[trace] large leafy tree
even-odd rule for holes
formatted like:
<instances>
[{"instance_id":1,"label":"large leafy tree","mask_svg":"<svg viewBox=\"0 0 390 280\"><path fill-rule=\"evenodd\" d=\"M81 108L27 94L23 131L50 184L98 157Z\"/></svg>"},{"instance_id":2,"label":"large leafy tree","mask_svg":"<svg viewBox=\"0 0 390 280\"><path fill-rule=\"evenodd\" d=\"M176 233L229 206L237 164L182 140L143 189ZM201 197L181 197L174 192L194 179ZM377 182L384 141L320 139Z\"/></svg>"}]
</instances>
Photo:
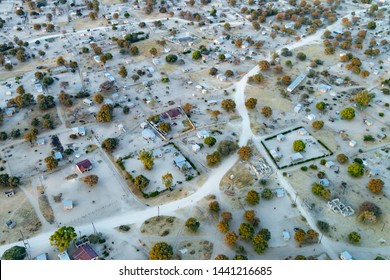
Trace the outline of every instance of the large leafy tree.
<instances>
[{"instance_id":1,"label":"large leafy tree","mask_svg":"<svg viewBox=\"0 0 390 280\"><path fill-rule=\"evenodd\" d=\"M348 107L348 108L343 109L340 113L341 118L343 119L350 120L354 119L355 115L355 110L352 108Z\"/></svg>"},{"instance_id":2,"label":"large leafy tree","mask_svg":"<svg viewBox=\"0 0 390 280\"><path fill-rule=\"evenodd\" d=\"M368 188L371 192L376 194L381 193L384 186L384 182L380 179L374 178L372 180L371 178L369 182L368 183Z\"/></svg>"},{"instance_id":3,"label":"large leafy tree","mask_svg":"<svg viewBox=\"0 0 390 280\"><path fill-rule=\"evenodd\" d=\"M246 200L248 204L253 205L257 205L259 203L260 199L259 193L254 190L251 190L250 192L249 190L246 196Z\"/></svg>"},{"instance_id":4,"label":"large leafy tree","mask_svg":"<svg viewBox=\"0 0 390 280\"><path fill-rule=\"evenodd\" d=\"M210 136L206 137L204 140L204 144L208 145L209 147L213 146L216 142L216 139L214 137Z\"/></svg>"},{"instance_id":5,"label":"large leafy tree","mask_svg":"<svg viewBox=\"0 0 390 280\"><path fill-rule=\"evenodd\" d=\"M265 236L263 234L259 233L259 234L254 235L252 241L253 248L256 253L261 254L265 252L268 247L268 243Z\"/></svg>"},{"instance_id":6,"label":"large leafy tree","mask_svg":"<svg viewBox=\"0 0 390 280\"><path fill-rule=\"evenodd\" d=\"M102 142L101 147L107 151L107 152L111 152L114 151L117 146L119 142L117 138L107 138Z\"/></svg>"},{"instance_id":7,"label":"large leafy tree","mask_svg":"<svg viewBox=\"0 0 390 280\"><path fill-rule=\"evenodd\" d=\"M238 153L239 157L244 160L248 160L252 155L252 149L248 146L244 146L240 148L239 147Z\"/></svg>"},{"instance_id":8,"label":"large leafy tree","mask_svg":"<svg viewBox=\"0 0 390 280\"><path fill-rule=\"evenodd\" d=\"M114 107L110 104L103 104L100 108L96 116L96 119L100 122L111 122L111 121L113 117L113 111Z\"/></svg>"},{"instance_id":9,"label":"large leafy tree","mask_svg":"<svg viewBox=\"0 0 390 280\"><path fill-rule=\"evenodd\" d=\"M56 159L52 156L49 156L44 159L44 160L46 164L47 169L49 170L53 170L57 168L58 167L58 163Z\"/></svg>"},{"instance_id":10,"label":"large leafy tree","mask_svg":"<svg viewBox=\"0 0 390 280\"><path fill-rule=\"evenodd\" d=\"M363 176L364 172L364 169L362 165L358 163L354 163L348 166L348 173L353 177L359 177Z\"/></svg>"},{"instance_id":11,"label":"large leafy tree","mask_svg":"<svg viewBox=\"0 0 390 280\"><path fill-rule=\"evenodd\" d=\"M254 234L254 229L250 224L246 223L241 223L238 231L241 238L245 240L251 240Z\"/></svg>"},{"instance_id":12,"label":"large leafy tree","mask_svg":"<svg viewBox=\"0 0 390 280\"><path fill-rule=\"evenodd\" d=\"M164 174L162 177L162 181L166 188L168 188L168 189L172 187L173 181L173 176L172 174L168 172L169 173Z\"/></svg>"},{"instance_id":13,"label":"large leafy tree","mask_svg":"<svg viewBox=\"0 0 390 280\"><path fill-rule=\"evenodd\" d=\"M138 189L142 191L143 189L147 187L150 181L150 180L141 174L141 175L136 176L134 180L134 184Z\"/></svg>"},{"instance_id":14,"label":"large leafy tree","mask_svg":"<svg viewBox=\"0 0 390 280\"><path fill-rule=\"evenodd\" d=\"M189 230L193 232L197 232L198 229L200 225L200 222L195 218L191 217L186 221L185 225Z\"/></svg>"},{"instance_id":15,"label":"large leafy tree","mask_svg":"<svg viewBox=\"0 0 390 280\"><path fill-rule=\"evenodd\" d=\"M75 239L77 235L74 228L70 226L64 226L55 231L53 235L51 235L49 239L51 247L52 246L53 246L57 247L60 252L62 252L66 250L69 246L71 242Z\"/></svg>"},{"instance_id":16,"label":"large leafy tree","mask_svg":"<svg viewBox=\"0 0 390 280\"><path fill-rule=\"evenodd\" d=\"M301 140L295 140L293 143L293 150L296 152L300 152L304 150L306 146L305 147L305 143Z\"/></svg>"},{"instance_id":17,"label":"large leafy tree","mask_svg":"<svg viewBox=\"0 0 390 280\"><path fill-rule=\"evenodd\" d=\"M238 238L237 234L235 232L231 231L230 231L225 234L225 243L230 246L234 245L237 242Z\"/></svg>"},{"instance_id":18,"label":"large leafy tree","mask_svg":"<svg viewBox=\"0 0 390 280\"><path fill-rule=\"evenodd\" d=\"M367 92L369 91L365 90L363 91L361 91L358 93L356 95L353 99L359 107L367 107L373 99L374 95Z\"/></svg>"},{"instance_id":19,"label":"large leafy tree","mask_svg":"<svg viewBox=\"0 0 390 280\"><path fill-rule=\"evenodd\" d=\"M4 251L4 252L1 258L3 260L23 260L26 256L27 255L25 247L18 246L14 246Z\"/></svg>"},{"instance_id":20,"label":"large leafy tree","mask_svg":"<svg viewBox=\"0 0 390 280\"><path fill-rule=\"evenodd\" d=\"M173 250L172 246L164 242L159 242L155 244L154 244L149 253L149 256L150 260L170 260L173 255Z\"/></svg>"},{"instance_id":21,"label":"large leafy tree","mask_svg":"<svg viewBox=\"0 0 390 280\"><path fill-rule=\"evenodd\" d=\"M98 183L99 177L96 175L89 175L83 178L83 182L89 186L94 186Z\"/></svg>"},{"instance_id":22,"label":"large leafy tree","mask_svg":"<svg viewBox=\"0 0 390 280\"><path fill-rule=\"evenodd\" d=\"M144 150L141 150L138 155L139 159L140 160L141 160L143 164L145 169L150 170L152 169L154 164L154 160L152 152Z\"/></svg>"},{"instance_id":23,"label":"large leafy tree","mask_svg":"<svg viewBox=\"0 0 390 280\"><path fill-rule=\"evenodd\" d=\"M268 118L269 117L272 115L272 111L271 107L267 106L264 106L261 110L261 114L266 117Z\"/></svg>"},{"instance_id":24,"label":"large leafy tree","mask_svg":"<svg viewBox=\"0 0 390 280\"><path fill-rule=\"evenodd\" d=\"M248 98L245 102L245 106L249 109L254 109L256 107L257 103L257 99L255 98Z\"/></svg>"},{"instance_id":25,"label":"large leafy tree","mask_svg":"<svg viewBox=\"0 0 390 280\"><path fill-rule=\"evenodd\" d=\"M228 112L234 112L236 107L236 102L235 104L234 100L230 99L226 99L222 100L221 104L221 108L227 111Z\"/></svg>"}]
</instances>

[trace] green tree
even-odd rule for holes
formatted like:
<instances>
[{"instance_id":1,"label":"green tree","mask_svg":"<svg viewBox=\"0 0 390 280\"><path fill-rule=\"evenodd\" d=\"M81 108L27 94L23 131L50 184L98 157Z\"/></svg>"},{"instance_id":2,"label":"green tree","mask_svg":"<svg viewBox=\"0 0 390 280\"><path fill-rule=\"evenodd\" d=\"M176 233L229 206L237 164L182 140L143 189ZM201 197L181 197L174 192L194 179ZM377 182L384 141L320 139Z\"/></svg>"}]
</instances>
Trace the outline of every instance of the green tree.
<instances>
[{"instance_id":1,"label":"green tree","mask_svg":"<svg viewBox=\"0 0 390 280\"><path fill-rule=\"evenodd\" d=\"M200 222L195 218L191 217L186 221L185 225L189 230L193 232L197 232L198 228L199 230Z\"/></svg>"},{"instance_id":2,"label":"green tree","mask_svg":"<svg viewBox=\"0 0 390 280\"><path fill-rule=\"evenodd\" d=\"M96 116L97 121L102 122L111 122L111 121L113 117L113 111L114 107L110 104L103 104L100 108Z\"/></svg>"},{"instance_id":3,"label":"green tree","mask_svg":"<svg viewBox=\"0 0 390 280\"><path fill-rule=\"evenodd\" d=\"M229 231L230 227L228 222L223 220L219 222L218 221L217 226L218 230L222 233L227 233Z\"/></svg>"},{"instance_id":4,"label":"green tree","mask_svg":"<svg viewBox=\"0 0 390 280\"><path fill-rule=\"evenodd\" d=\"M221 108L225 110L227 112L234 112L236 108L236 104L233 99L226 99L222 100L221 104Z\"/></svg>"},{"instance_id":5,"label":"green tree","mask_svg":"<svg viewBox=\"0 0 390 280\"><path fill-rule=\"evenodd\" d=\"M302 61L306 60L306 54L305 54L302 52L298 52L296 56L297 58L298 59Z\"/></svg>"},{"instance_id":6,"label":"green tree","mask_svg":"<svg viewBox=\"0 0 390 280\"><path fill-rule=\"evenodd\" d=\"M375 194L377 194L381 193L384 186L384 182L381 179L373 178L371 179L370 179L367 186L370 191Z\"/></svg>"},{"instance_id":7,"label":"green tree","mask_svg":"<svg viewBox=\"0 0 390 280\"><path fill-rule=\"evenodd\" d=\"M209 207L210 211L218 213L220 211L220 207L218 201L213 201L209 203Z\"/></svg>"},{"instance_id":8,"label":"green tree","mask_svg":"<svg viewBox=\"0 0 390 280\"><path fill-rule=\"evenodd\" d=\"M84 183L91 187L97 185L99 178L97 175L89 175L87 176L82 179Z\"/></svg>"},{"instance_id":9,"label":"green tree","mask_svg":"<svg viewBox=\"0 0 390 280\"><path fill-rule=\"evenodd\" d=\"M60 252L62 252L66 250L69 246L71 242L75 239L77 235L74 228L70 226L63 226L60 228L51 235L49 239L51 247L52 246L53 246L57 247Z\"/></svg>"},{"instance_id":10,"label":"green tree","mask_svg":"<svg viewBox=\"0 0 390 280\"><path fill-rule=\"evenodd\" d=\"M321 130L319 129L323 128L324 124L324 122L320 120L316 120L312 122L312 127L317 130Z\"/></svg>"},{"instance_id":11,"label":"green tree","mask_svg":"<svg viewBox=\"0 0 390 280\"><path fill-rule=\"evenodd\" d=\"M149 170L153 170L152 169L154 165L154 158L152 153L150 150L149 152L143 149L143 150L140 151L138 155L139 160L141 160L143 164L145 169Z\"/></svg>"},{"instance_id":12,"label":"green tree","mask_svg":"<svg viewBox=\"0 0 390 280\"><path fill-rule=\"evenodd\" d=\"M221 161L221 157L222 157L220 152L219 151L215 151L211 154L209 154L206 156L207 164L210 168L211 167L218 165Z\"/></svg>"},{"instance_id":13,"label":"green tree","mask_svg":"<svg viewBox=\"0 0 390 280\"><path fill-rule=\"evenodd\" d=\"M66 107L71 107L73 104L73 100L72 102L71 97L68 93L67 95L64 91L61 91L58 97L60 104Z\"/></svg>"},{"instance_id":14,"label":"green tree","mask_svg":"<svg viewBox=\"0 0 390 280\"><path fill-rule=\"evenodd\" d=\"M118 73L122 78L126 78L128 74L128 73L125 66L121 66L118 72Z\"/></svg>"},{"instance_id":15,"label":"green tree","mask_svg":"<svg viewBox=\"0 0 390 280\"><path fill-rule=\"evenodd\" d=\"M215 146L216 140L214 137L210 136L206 137L204 140L204 144L209 145L207 146L212 147L214 144Z\"/></svg>"},{"instance_id":16,"label":"green tree","mask_svg":"<svg viewBox=\"0 0 390 280\"><path fill-rule=\"evenodd\" d=\"M244 160L248 160L252 155L252 149L248 146L242 146L244 147L240 147L238 151L238 156L239 154L240 159Z\"/></svg>"},{"instance_id":17,"label":"green tree","mask_svg":"<svg viewBox=\"0 0 390 280\"><path fill-rule=\"evenodd\" d=\"M367 29L373 30L376 29L377 25L375 21L372 21L367 24Z\"/></svg>"},{"instance_id":18,"label":"green tree","mask_svg":"<svg viewBox=\"0 0 390 280\"><path fill-rule=\"evenodd\" d=\"M348 166L348 173L353 177L359 177L363 176L364 172L364 169L362 165L357 163L354 163Z\"/></svg>"},{"instance_id":19,"label":"green tree","mask_svg":"<svg viewBox=\"0 0 390 280\"><path fill-rule=\"evenodd\" d=\"M252 243L254 251L258 254L261 254L265 252L268 247L268 243L266 239L263 234L257 234L253 236Z\"/></svg>"},{"instance_id":20,"label":"green tree","mask_svg":"<svg viewBox=\"0 0 390 280\"><path fill-rule=\"evenodd\" d=\"M23 85L21 85L16 88L16 93L20 94L21 95L25 94L25 90Z\"/></svg>"},{"instance_id":21,"label":"green tree","mask_svg":"<svg viewBox=\"0 0 390 280\"><path fill-rule=\"evenodd\" d=\"M246 200L248 204L253 205L257 205L259 203L260 199L259 193L254 190L250 190L252 191L248 191L246 196Z\"/></svg>"},{"instance_id":22,"label":"green tree","mask_svg":"<svg viewBox=\"0 0 390 280\"><path fill-rule=\"evenodd\" d=\"M340 115L342 119L351 120L355 117L355 110L352 108L349 107L344 109L340 112Z\"/></svg>"},{"instance_id":23,"label":"green tree","mask_svg":"<svg viewBox=\"0 0 390 280\"><path fill-rule=\"evenodd\" d=\"M114 151L116 148L119 142L120 141L116 138L107 138L102 142L101 147L106 150L106 151L110 153Z\"/></svg>"},{"instance_id":24,"label":"green tree","mask_svg":"<svg viewBox=\"0 0 390 280\"><path fill-rule=\"evenodd\" d=\"M22 260L26 257L27 253L25 247L19 246L14 246L4 251L4 252L1 258L3 260Z\"/></svg>"},{"instance_id":25,"label":"green tree","mask_svg":"<svg viewBox=\"0 0 390 280\"><path fill-rule=\"evenodd\" d=\"M154 47L152 47L149 51L149 52L152 56L156 56L158 52L156 48Z\"/></svg>"},{"instance_id":26,"label":"green tree","mask_svg":"<svg viewBox=\"0 0 390 280\"><path fill-rule=\"evenodd\" d=\"M103 95L102 95L98 93L96 94L95 94L93 98L94 102L98 103L99 104L103 103L104 99Z\"/></svg>"},{"instance_id":27,"label":"green tree","mask_svg":"<svg viewBox=\"0 0 390 280\"><path fill-rule=\"evenodd\" d=\"M271 189L267 188L265 188L261 193L261 197L266 200L271 200L274 196L274 194Z\"/></svg>"},{"instance_id":28,"label":"green tree","mask_svg":"<svg viewBox=\"0 0 390 280\"><path fill-rule=\"evenodd\" d=\"M220 254L216 256L215 259L216 260L229 260L229 259L226 255L222 254Z\"/></svg>"},{"instance_id":29,"label":"green tree","mask_svg":"<svg viewBox=\"0 0 390 280\"><path fill-rule=\"evenodd\" d=\"M176 62L178 58L177 56L173 54L168 54L170 55L167 55L165 59L166 61L166 62L170 63L174 63Z\"/></svg>"},{"instance_id":30,"label":"green tree","mask_svg":"<svg viewBox=\"0 0 390 280\"><path fill-rule=\"evenodd\" d=\"M369 94L367 90L363 90L365 91L361 91L353 98L356 103L359 107L367 107L370 103L372 100L374 96L371 94Z\"/></svg>"},{"instance_id":31,"label":"green tree","mask_svg":"<svg viewBox=\"0 0 390 280\"><path fill-rule=\"evenodd\" d=\"M66 64L68 62L63 58L65 57L59 56L56 61L56 62L58 66L62 66Z\"/></svg>"},{"instance_id":32,"label":"green tree","mask_svg":"<svg viewBox=\"0 0 390 280\"><path fill-rule=\"evenodd\" d=\"M53 170L57 168L58 166L58 162L53 156L49 156L44 159L44 160L46 164L47 169L49 170Z\"/></svg>"},{"instance_id":33,"label":"green tree","mask_svg":"<svg viewBox=\"0 0 390 280\"><path fill-rule=\"evenodd\" d=\"M348 233L348 238L349 242L353 244L357 244L360 243L361 239L361 237L359 233L355 231Z\"/></svg>"},{"instance_id":34,"label":"green tree","mask_svg":"<svg viewBox=\"0 0 390 280\"><path fill-rule=\"evenodd\" d=\"M168 260L172 258L173 254L173 250L172 246L164 242L159 242L155 244L154 244L149 253L149 256L150 260Z\"/></svg>"},{"instance_id":35,"label":"green tree","mask_svg":"<svg viewBox=\"0 0 390 280\"><path fill-rule=\"evenodd\" d=\"M245 101L245 106L249 109L254 109L256 107L257 103L257 99L255 98L250 98Z\"/></svg>"},{"instance_id":36,"label":"green tree","mask_svg":"<svg viewBox=\"0 0 390 280\"><path fill-rule=\"evenodd\" d=\"M293 143L293 149L295 152L299 152L304 151L306 147L304 142L301 140L295 140Z\"/></svg>"},{"instance_id":37,"label":"green tree","mask_svg":"<svg viewBox=\"0 0 390 280\"><path fill-rule=\"evenodd\" d=\"M224 157L228 156L234 153L238 148L238 146L236 142L235 141L227 140L224 140L220 141L218 146L217 151Z\"/></svg>"},{"instance_id":38,"label":"green tree","mask_svg":"<svg viewBox=\"0 0 390 280\"><path fill-rule=\"evenodd\" d=\"M304 230L300 229L297 229L295 232L294 237L295 241L299 243L303 243L304 242L306 238L306 234Z\"/></svg>"},{"instance_id":39,"label":"green tree","mask_svg":"<svg viewBox=\"0 0 390 280\"><path fill-rule=\"evenodd\" d=\"M267 71L270 67L271 66L269 62L266 60L263 60L259 61L258 65L261 70L263 71Z\"/></svg>"},{"instance_id":40,"label":"green tree","mask_svg":"<svg viewBox=\"0 0 390 280\"><path fill-rule=\"evenodd\" d=\"M342 154L338 154L336 157L337 161L341 164L343 164L347 162L348 161L348 157L344 154L340 153Z\"/></svg>"},{"instance_id":41,"label":"green tree","mask_svg":"<svg viewBox=\"0 0 390 280\"><path fill-rule=\"evenodd\" d=\"M192 55L192 59L197 60L201 59L202 57L202 55L200 51L198 50L194 50L196 51L193 51Z\"/></svg>"},{"instance_id":42,"label":"green tree","mask_svg":"<svg viewBox=\"0 0 390 280\"><path fill-rule=\"evenodd\" d=\"M23 135L23 138L27 140L32 144L32 142L33 142L37 139L38 131L36 128L33 128L31 129ZM12 137L12 133L11 131L11 135Z\"/></svg>"},{"instance_id":43,"label":"green tree","mask_svg":"<svg viewBox=\"0 0 390 280\"><path fill-rule=\"evenodd\" d=\"M273 113L271 108L267 106L264 106L261 110L261 114L268 118L269 117L273 114L271 113Z\"/></svg>"},{"instance_id":44,"label":"green tree","mask_svg":"<svg viewBox=\"0 0 390 280\"><path fill-rule=\"evenodd\" d=\"M230 246L232 246L237 242L238 238L237 234L235 233L236 232L230 231L225 234L225 243Z\"/></svg>"},{"instance_id":45,"label":"green tree","mask_svg":"<svg viewBox=\"0 0 390 280\"><path fill-rule=\"evenodd\" d=\"M166 174L162 176L162 181L166 188L170 189L172 187L173 181L173 175L170 173L166 173Z\"/></svg>"},{"instance_id":46,"label":"green tree","mask_svg":"<svg viewBox=\"0 0 390 280\"><path fill-rule=\"evenodd\" d=\"M251 240L254 234L254 229L250 224L246 223L241 223L238 231L241 238L245 240Z\"/></svg>"},{"instance_id":47,"label":"green tree","mask_svg":"<svg viewBox=\"0 0 390 280\"><path fill-rule=\"evenodd\" d=\"M166 122L162 122L158 124L158 128L162 131L166 133L170 132L171 131L171 127L170 123Z\"/></svg>"},{"instance_id":48,"label":"green tree","mask_svg":"<svg viewBox=\"0 0 390 280\"><path fill-rule=\"evenodd\" d=\"M326 105L325 102L319 102L316 104L316 108L321 111L324 111L326 109Z\"/></svg>"},{"instance_id":49,"label":"green tree","mask_svg":"<svg viewBox=\"0 0 390 280\"><path fill-rule=\"evenodd\" d=\"M263 75L261 74L256 74L254 75L249 77L248 81L251 83L254 83L259 84L263 83L265 79Z\"/></svg>"},{"instance_id":50,"label":"green tree","mask_svg":"<svg viewBox=\"0 0 390 280\"><path fill-rule=\"evenodd\" d=\"M134 184L138 189L142 191L145 188L149 185L150 181L150 180L143 175L142 174L137 176L134 179Z\"/></svg>"}]
</instances>

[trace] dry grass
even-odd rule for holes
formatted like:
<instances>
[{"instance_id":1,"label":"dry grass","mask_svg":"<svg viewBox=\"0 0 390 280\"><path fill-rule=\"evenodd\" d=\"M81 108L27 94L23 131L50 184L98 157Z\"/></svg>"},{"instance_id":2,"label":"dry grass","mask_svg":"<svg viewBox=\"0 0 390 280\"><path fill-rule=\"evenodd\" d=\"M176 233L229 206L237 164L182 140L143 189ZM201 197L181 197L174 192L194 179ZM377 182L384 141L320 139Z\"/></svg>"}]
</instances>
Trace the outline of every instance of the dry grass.
<instances>
[{"instance_id":1,"label":"dry grass","mask_svg":"<svg viewBox=\"0 0 390 280\"><path fill-rule=\"evenodd\" d=\"M254 178L253 176L246 166L246 164L241 162L242 161L238 161L226 174L222 179L220 185L220 187L224 187L233 186L239 188L243 188L248 186L252 186L254 182ZM234 175L234 179L230 179L230 175Z\"/></svg>"},{"instance_id":2,"label":"dry grass","mask_svg":"<svg viewBox=\"0 0 390 280\"><path fill-rule=\"evenodd\" d=\"M48 197L44 194L40 194L39 197L38 201L40 210L43 216L46 220L48 222L51 224L53 223L55 218L53 210L48 200Z\"/></svg>"},{"instance_id":3,"label":"dry grass","mask_svg":"<svg viewBox=\"0 0 390 280\"><path fill-rule=\"evenodd\" d=\"M186 260L209 260L211 257L213 250L213 245L214 244L209 241L205 240L198 240L194 241L190 240L192 241L184 241L179 244L178 251L182 251L184 253L180 253L181 259Z\"/></svg>"},{"instance_id":4,"label":"dry grass","mask_svg":"<svg viewBox=\"0 0 390 280\"><path fill-rule=\"evenodd\" d=\"M162 236L160 237L169 236L173 236L177 235L178 232L182 225L182 221L179 219L175 217L171 216L155 216L145 221L142 225L140 229L140 230L143 235L156 236Z\"/></svg>"}]
</instances>

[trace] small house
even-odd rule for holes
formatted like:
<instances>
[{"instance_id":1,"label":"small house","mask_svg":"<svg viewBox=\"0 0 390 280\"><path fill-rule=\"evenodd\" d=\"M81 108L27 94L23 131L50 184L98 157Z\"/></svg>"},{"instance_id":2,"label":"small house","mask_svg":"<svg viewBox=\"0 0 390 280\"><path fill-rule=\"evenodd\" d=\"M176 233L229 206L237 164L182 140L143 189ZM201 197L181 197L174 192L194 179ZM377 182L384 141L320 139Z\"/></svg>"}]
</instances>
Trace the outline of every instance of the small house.
<instances>
[{"instance_id":1,"label":"small house","mask_svg":"<svg viewBox=\"0 0 390 280\"><path fill-rule=\"evenodd\" d=\"M58 151L54 153L54 158L58 161L62 160L63 158L62 153Z\"/></svg>"},{"instance_id":2,"label":"small house","mask_svg":"<svg viewBox=\"0 0 390 280\"><path fill-rule=\"evenodd\" d=\"M283 230L283 238L286 242L287 241L291 239L291 236L288 230Z\"/></svg>"},{"instance_id":3,"label":"small house","mask_svg":"<svg viewBox=\"0 0 390 280\"><path fill-rule=\"evenodd\" d=\"M307 134L307 132L305 128L301 128L298 130L298 134L302 136L308 135Z\"/></svg>"},{"instance_id":4,"label":"small house","mask_svg":"<svg viewBox=\"0 0 390 280\"><path fill-rule=\"evenodd\" d=\"M328 161L325 163L325 167L329 168L333 168L335 165L336 164L332 161Z\"/></svg>"},{"instance_id":5,"label":"small house","mask_svg":"<svg viewBox=\"0 0 390 280\"><path fill-rule=\"evenodd\" d=\"M344 82L345 81L341 78L337 78L335 81L335 84L339 86L343 84Z\"/></svg>"},{"instance_id":6,"label":"small house","mask_svg":"<svg viewBox=\"0 0 390 280\"><path fill-rule=\"evenodd\" d=\"M180 169L181 171L187 169L191 169L191 166L187 161L184 156L180 155L179 155L175 157L173 161L174 161L174 165Z\"/></svg>"},{"instance_id":7,"label":"small house","mask_svg":"<svg viewBox=\"0 0 390 280\"><path fill-rule=\"evenodd\" d=\"M72 255L72 258L75 260L95 260L99 257L98 256L97 254L89 244L85 244L77 249Z\"/></svg>"},{"instance_id":8,"label":"small house","mask_svg":"<svg viewBox=\"0 0 390 280\"><path fill-rule=\"evenodd\" d=\"M307 117L308 120L312 121L316 119L316 115L314 114L309 114Z\"/></svg>"},{"instance_id":9,"label":"small house","mask_svg":"<svg viewBox=\"0 0 390 280\"><path fill-rule=\"evenodd\" d=\"M70 258L67 251L66 250L58 254L59 259L62 260L70 260Z\"/></svg>"},{"instance_id":10,"label":"small house","mask_svg":"<svg viewBox=\"0 0 390 280\"><path fill-rule=\"evenodd\" d=\"M370 119L365 119L364 122L367 126L372 126L374 123L374 121Z\"/></svg>"},{"instance_id":11,"label":"small house","mask_svg":"<svg viewBox=\"0 0 390 280\"><path fill-rule=\"evenodd\" d=\"M379 173L377 169L370 169L368 176L369 177L373 177L379 175Z\"/></svg>"},{"instance_id":12,"label":"small house","mask_svg":"<svg viewBox=\"0 0 390 280\"><path fill-rule=\"evenodd\" d=\"M15 112L16 112L16 108L14 107L8 107L10 108L6 108L5 113L6 116L8 117L12 117Z\"/></svg>"},{"instance_id":13,"label":"small house","mask_svg":"<svg viewBox=\"0 0 390 280\"><path fill-rule=\"evenodd\" d=\"M156 58L153 58L152 61L153 64L156 65L160 65L161 64L160 59Z\"/></svg>"},{"instance_id":14,"label":"small house","mask_svg":"<svg viewBox=\"0 0 390 280\"><path fill-rule=\"evenodd\" d=\"M140 125L141 128L143 129L147 128L148 124L147 122L142 122Z\"/></svg>"},{"instance_id":15,"label":"small house","mask_svg":"<svg viewBox=\"0 0 390 280\"><path fill-rule=\"evenodd\" d=\"M274 192L276 196L276 197L280 198L285 196L285 190L282 188L276 188L274 191Z\"/></svg>"},{"instance_id":16,"label":"small house","mask_svg":"<svg viewBox=\"0 0 390 280\"><path fill-rule=\"evenodd\" d=\"M73 209L73 201L71 200L66 200L63 202L64 210L69 210Z\"/></svg>"},{"instance_id":17,"label":"small house","mask_svg":"<svg viewBox=\"0 0 390 280\"><path fill-rule=\"evenodd\" d=\"M71 128L73 133L71 134L76 134L78 136L84 136L86 135L86 131L84 127L82 125L81 127L77 127Z\"/></svg>"},{"instance_id":18,"label":"small house","mask_svg":"<svg viewBox=\"0 0 390 280\"><path fill-rule=\"evenodd\" d=\"M351 147L355 147L357 143L355 140L351 140L349 143L350 148Z\"/></svg>"},{"instance_id":19,"label":"small house","mask_svg":"<svg viewBox=\"0 0 390 280\"><path fill-rule=\"evenodd\" d=\"M320 93L326 93L331 90L332 87L328 85L324 84L320 84L318 88L319 88Z\"/></svg>"},{"instance_id":20,"label":"small house","mask_svg":"<svg viewBox=\"0 0 390 280\"><path fill-rule=\"evenodd\" d=\"M192 145L192 151L194 152L198 152L199 151L201 147L197 144L193 144L195 145Z\"/></svg>"},{"instance_id":21,"label":"small house","mask_svg":"<svg viewBox=\"0 0 390 280\"><path fill-rule=\"evenodd\" d=\"M90 106L92 106L93 103L92 100L91 100L87 98L86 97L83 101L83 104Z\"/></svg>"},{"instance_id":22,"label":"small house","mask_svg":"<svg viewBox=\"0 0 390 280\"><path fill-rule=\"evenodd\" d=\"M217 74L216 77L219 81L223 82L227 80L227 77L225 75L221 74Z\"/></svg>"},{"instance_id":23,"label":"small house","mask_svg":"<svg viewBox=\"0 0 390 280\"><path fill-rule=\"evenodd\" d=\"M298 103L294 108L294 112L297 113L299 113L302 109L302 104Z\"/></svg>"},{"instance_id":24,"label":"small house","mask_svg":"<svg viewBox=\"0 0 390 280\"><path fill-rule=\"evenodd\" d=\"M285 140L286 138L287 137L283 134L279 134L276 136L277 140L277 141L281 142Z\"/></svg>"},{"instance_id":25,"label":"small house","mask_svg":"<svg viewBox=\"0 0 390 280\"><path fill-rule=\"evenodd\" d=\"M51 69L51 72L54 74L59 74L68 72L68 70L66 66L62 65L62 66L55 67Z\"/></svg>"},{"instance_id":26,"label":"small house","mask_svg":"<svg viewBox=\"0 0 390 280\"><path fill-rule=\"evenodd\" d=\"M353 258L351 254L347 251L345 251L339 254L341 255L339 256L341 260L353 260Z\"/></svg>"},{"instance_id":27,"label":"small house","mask_svg":"<svg viewBox=\"0 0 390 280\"><path fill-rule=\"evenodd\" d=\"M292 161L293 162L298 162L302 160L303 160L304 157L303 157L301 153L298 152L293 154L290 156L290 158Z\"/></svg>"},{"instance_id":28,"label":"small house","mask_svg":"<svg viewBox=\"0 0 390 280\"><path fill-rule=\"evenodd\" d=\"M15 191L13 189L9 189L9 190L4 192L5 196L7 197L11 197L15 195Z\"/></svg>"},{"instance_id":29,"label":"small house","mask_svg":"<svg viewBox=\"0 0 390 280\"><path fill-rule=\"evenodd\" d=\"M386 138L387 137L386 134L382 133L380 133L377 135L378 139L382 140Z\"/></svg>"},{"instance_id":30,"label":"small house","mask_svg":"<svg viewBox=\"0 0 390 280\"><path fill-rule=\"evenodd\" d=\"M10 219L11 220L6 221L6 226L10 229L12 229L16 227L16 222L14 220Z\"/></svg>"},{"instance_id":31,"label":"small house","mask_svg":"<svg viewBox=\"0 0 390 280\"><path fill-rule=\"evenodd\" d=\"M200 139L204 139L210 136L208 131L204 130L201 130L197 132L197 137Z\"/></svg>"},{"instance_id":32,"label":"small house","mask_svg":"<svg viewBox=\"0 0 390 280\"><path fill-rule=\"evenodd\" d=\"M224 42L224 38L222 37L220 37L216 39L215 38L214 43L217 45L222 45Z\"/></svg>"},{"instance_id":33,"label":"small house","mask_svg":"<svg viewBox=\"0 0 390 280\"><path fill-rule=\"evenodd\" d=\"M49 258L48 257L48 253L43 253L39 255L34 258L36 260L48 260Z\"/></svg>"},{"instance_id":34,"label":"small house","mask_svg":"<svg viewBox=\"0 0 390 280\"><path fill-rule=\"evenodd\" d=\"M76 168L80 173L84 173L90 171L92 168L92 163L87 159L84 160L80 162L76 163Z\"/></svg>"},{"instance_id":35,"label":"small house","mask_svg":"<svg viewBox=\"0 0 390 280\"><path fill-rule=\"evenodd\" d=\"M271 156L276 160L274 161L279 161L283 156L279 151L273 149L271 150L270 151Z\"/></svg>"},{"instance_id":36,"label":"small house","mask_svg":"<svg viewBox=\"0 0 390 280\"><path fill-rule=\"evenodd\" d=\"M36 142L37 145L40 146L45 144L45 142L44 138L39 138L41 139L37 139Z\"/></svg>"},{"instance_id":37,"label":"small house","mask_svg":"<svg viewBox=\"0 0 390 280\"><path fill-rule=\"evenodd\" d=\"M328 187L330 185L330 181L326 178L321 179L319 180L319 184L325 187Z\"/></svg>"}]
</instances>

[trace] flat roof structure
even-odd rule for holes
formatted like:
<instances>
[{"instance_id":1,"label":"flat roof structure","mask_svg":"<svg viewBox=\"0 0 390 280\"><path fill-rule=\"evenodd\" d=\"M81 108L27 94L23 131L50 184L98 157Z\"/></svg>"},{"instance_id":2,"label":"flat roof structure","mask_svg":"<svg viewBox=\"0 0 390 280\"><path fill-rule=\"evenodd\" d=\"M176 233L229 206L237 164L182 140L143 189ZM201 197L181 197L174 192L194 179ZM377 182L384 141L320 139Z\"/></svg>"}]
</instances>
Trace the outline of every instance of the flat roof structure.
<instances>
[{"instance_id":1,"label":"flat roof structure","mask_svg":"<svg viewBox=\"0 0 390 280\"><path fill-rule=\"evenodd\" d=\"M300 83L306 78L306 74L303 73L301 74L287 87L287 91L291 93L291 92L295 90L297 86L299 86Z\"/></svg>"}]
</instances>

